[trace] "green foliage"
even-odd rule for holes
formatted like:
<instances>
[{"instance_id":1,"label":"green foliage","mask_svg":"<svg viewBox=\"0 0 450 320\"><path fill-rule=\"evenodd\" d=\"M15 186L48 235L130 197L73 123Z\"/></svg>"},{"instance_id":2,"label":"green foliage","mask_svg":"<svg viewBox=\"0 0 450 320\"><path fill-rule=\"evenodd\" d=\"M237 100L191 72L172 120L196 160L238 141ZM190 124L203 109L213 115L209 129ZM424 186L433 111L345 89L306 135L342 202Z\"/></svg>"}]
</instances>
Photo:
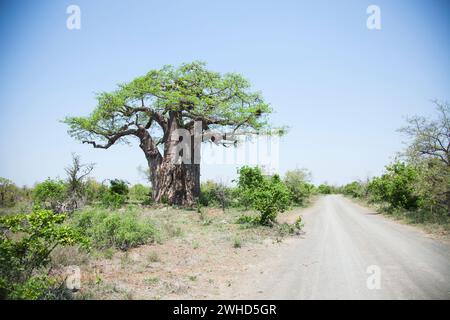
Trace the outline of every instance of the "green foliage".
<instances>
[{"instance_id":1,"label":"green foliage","mask_svg":"<svg viewBox=\"0 0 450 320\"><path fill-rule=\"evenodd\" d=\"M113 194L114 193L122 195L128 195L129 191L128 187L127 182L124 181L119 179L112 179L114 180L110 180L110 190Z\"/></svg>"},{"instance_id":2,"label":"green foliage","mask_svg":"<svg viewBox=\"0 0 450 320\"><path fill-rule=\"evenodd\" d=\"M331 194L332 192L332 187L326 184L320 184L317 189L317 192L321 194Z\"/></svg>"},{"instance_id":3,"label":"green foliage","mask_svg":"<svg viewBox=\"0 0 450 320\"><path fill-rule=\"evenodd\" d=\"M125 204L127 199L126 196L108 191L109 192L105 192L102 196L101 201L102 206L106 208L117 209L121 207Z\"/></svg>"},{"instance_id":4,"label":"green foliage","mask_svg":"<svg viewBox=\"0 0 450 320\"><path fill-rule=\"evenodd\" d=\"M139 202L146 202L150 199L151 193L151 189L141 184L135 184L129 189L129 193L130 199Z\"/></svg>"},{"instance_id":5,"label":"green foliage","mask_svg":"<svg viewBox=\"0 0 450 320\"><path fill-rule=\"evenodd\" d=\"M100 183L93 179L87 179L84 186L84 192L88 203L92 203L96 201L100 201L105 193L108 192L108 187Z\"/></svg>"},{"instance_id":6,"label":"green foliage","mask_svg":"<svg viewBox=\"0 0 450 320\"><path fill-rule=\"evenodd\" d=\"M108 190L101 195L101 202L104 207L115 209L122 207L128 199L128 195L129 191L127 183L125 181L117 179L112 179L114 180L110 180L110 186Z\"/></svg>"},{"instance_id":7,"label":"green foliage","mask_svg":"<svg viewBox=\"0 0 450 320\"><path fill-rule=\"evenodd\" d=\"M114 92L103 92L97 95L98 106L88 117L67 117L64 122L69 125L69 133L74 137L80 140L92 140L97 139L106 143L109 137L123 130L125 124L137 121L143 128L147 124L150 114L155 112L164 117L169 111L180 112L180 119L183 123L195 119L201 119L207 122L214 120L214 125L240 125L241 129L262 129L268 126L264 115L271 112L269 105L265 103L259 92L250 92L250 83L239 74L232 73L222 74L207 70L205 63L196 61L190 63L186 63L177 68L167 65L158 70L152 70L128 83L121 84ZM146 106L142 109L142 102L148 102ZM123 135L120 140L126 139L128 135Z\"/></svg>"},{"instance_id":8,"label":"green foliage","mask_svg":"<svg viewBox=\"0 0 450 320\"><path fill-rule=\"evenodd\" d=\"M289 190L291 198L294 204L300 206L304 205L312 193L314 189L313 185L309 183L310 179L310 173L303 169L295 169L297 170L287 171L285 175L284 182L286 186Z\"/></svg>"},{"instance_id":9,"label":"green foliage","mask_svg":"<svg viewBox=\"0 0 450 320\"><path fill-rule=\"evenodd\" d=\"M241 248L242 246L242 240L239 238L234 238L233 241L233 248Z\"/></svg>"},{"instance_id":10,"label":"green foliage","mask_svg":"<svg viewBox=\"0 0 450 320\"><path fill-rule=\"evenodd\" d=\"M33 199L35 204L47 209L58 211L63 203L67 195L67 187L65 183L61 180L49 178L43 182L37 184L33 191Z\"/></svg>"},{"instance_id":11,"label":"green foliage","mask_svg":"<svg viewBox=\"0 0 450 320\"><path fill-rule=\"evenodd\" d=\"M246 208L251 207L259 212L261 215L259 219L260 224L269 225L275 222L277 214L284 211L289 207L290 201L290 192L278 175L274 175L271 177L264 177L260 168L244 166L238 171L239 174L238 181L238 191L240 203Z\"/></svg>"},{"instance_id":12,"label":"green foliage","mask_svg":"<svg viewBox=\"0 0 450 320\"><path fill-rule=\"evenodd\" d=\"M286 223L282 223L278 225L278 232L280 236L284 236L296 234L298 235L300 234L302 230L304 225L303 221L301 217L298 217L294 223L292 224Z\"/></svg>"},{"instance_id":13,"label":"green foliage","mask_svg":"<svg viewBox=\"0 0 450 320\"><path fill-rule=\"evenodd\" d=\"M20 196L20 189L16 187L16 186L13 182L8 179L1 177L0 178L0 207L9 207L14 206L17 202Z\"/></svg>"},{"instance_id":14,"label":"green foliage","mask_svg":"<svg viewBox=\"0 0 450 320\"><path fill-rule=\"evenodd\" d=\"M302 230L304 226L304 224L303 220L301 216L299 216L296 220L294 224L295 228L299 229L297 230Z\"/></svg>"},{"instance_id":15,"label":"green foliage","mask_svg":"<svg viewBox=\"0 0 450 320\"><path fill-rule=\"evenodd\" d=\"M248 209L253 205L255 194L255 190L262 185L265 179L260 168L256 167L242 166L238 171L239 176L237 182L238 198L239 202L244 208Z\"/></svg>"},{"instance_id":16,"label":"green foliage","mask_svg":"<svg viewBox=\"0 0 450 320\"><path fill-rule=\"evenodd\" d=\"M414 191L414 184L417 180L418 174L417 170L412 165L408 165L402 162L396 162L386 167L386 173L379 177L373 179L368 185L368 189L373 198L374 201L385 202L389 204L391 208L417 209L419 203L419 199Z\"/></svg>"},{"instance_id":17,"label":"green foliage","mask_svg":"<svg viewBox=\"0 0 450 320\"><path fill-rule=\"evenodd\" d=\"M356 198L358 198L362 197L366 195L366 186L362 184L363 183L356 181L354 181L350 183L345 185L342 189L342 193L349 196Z\"/></svg>"},{"instance_id":18,"label":"green foliage","mask_svg":"<svg viewBox=\"0 0 450 320\"><path fill-rule=\"evenodd\" d=\"M145 219L139 216L135 209L130 208L122 212L116 211L112 211L96 208L77 212L74 216L74 225L86 236L90 238L93 245L100 249L113 247L124 250L133 247L150 242L159 240L159 233L155 226L149 219Z\"/></svg>"},{"instance_id":19,"label":"green foliage","mask_svg":"<svg viewBox=\"0 0 450 320\"><path fill-rule=\"evenodd\" d=\"M89 242L75 229L69 226L62 224L66 218L66 214L56 214L49 210L35 209L31 214L22 214L0 217L0 269L0 296L3 298L18 298L35 299L42 298L45 291L50 285L50 280L34 275L35 271L48 265L50 261L50 254L58 245L69 246L80 244L86 248Z\"/></svg>"},{"instance_id":20,"label":"green foliage","mask_svg":"<svg viewBox=\"0 0 450 320\"><path fill-rule=\"evenodd\" d=\"M414 187L415 192L419 199L419 206L428 212L430 217L439 223L445 220L444 218L450 215L449 209L450 187L450 167L436 159L425 159L416 163L415 166L418 172L418 176L415 182Z\"/></svg>"},{"instance_id":21,"label":"green foliage","mask_svg":"<svg viewBox=\"0 0 450 320\"><path fill-rule=\"evenodd\" d=\"M446 216L450 218L450 122L450 104L446 102L435 101L436 112L433 118L428 118L421 116L415 116L407 118L407 125L399 130L409 138L409 146L404 154L409 164L414 166L417 171L417 179L415 179L414 188L416 193L419 198L418 205L421 211L424 211L423 216L439 221Z\"/></svg>"},{"instance_id":22,"label":"green foliage","mask_svg":"<svg viewBox=\"0 0 450 320\"><path fill-rule=\"evenodd\" d=\"M260 219L260 223L264 225L269 225L275 221L278 213L283 212L288 209L290 202L290 196L289 191L282 181L280 179L278 175L275 175L270 178L264 179L262 184L254 191L253 202L253 208L260 212L261 216Z\"/></svg>"},{"instance_id":23,"label":"green foliage","mask_svg":"<svg viewBox=\"0 0 450 320\"><path fill-rule=\"evenodd\" d=\"M201 184L201 190L200 197L199 201L201 205L206 206L219 206L224 209L228 207L232 201L232 197L233 191L232 189L227 187L221 183L217 183L213 181L209 180Z\"/></svg>"},{"instance_id":24,"label":"green foliage","mask_svg":"<svg viewBox=\"0 0 450 320\"><path fill-rule=\"evenodd\" d=\"M255 225L260 224L260 216L241 215L236 221L237 224L251 225Z\"/></svg>"}]
</instances>

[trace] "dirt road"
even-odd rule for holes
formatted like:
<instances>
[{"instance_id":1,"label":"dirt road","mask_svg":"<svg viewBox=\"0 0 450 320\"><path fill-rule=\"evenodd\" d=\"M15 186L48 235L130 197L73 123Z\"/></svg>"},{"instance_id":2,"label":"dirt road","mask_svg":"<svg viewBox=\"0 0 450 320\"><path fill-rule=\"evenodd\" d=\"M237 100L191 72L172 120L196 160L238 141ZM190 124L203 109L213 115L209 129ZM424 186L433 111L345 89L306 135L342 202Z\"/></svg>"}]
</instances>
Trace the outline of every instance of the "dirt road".
<instances>
[{"instance_id":1,"label":"dirt road","mask_svg":"<svg viewBox=\"0 0 450 320\"><path fill-rule=\"evenodd\" d=\"M265 264L251 267L246 274L242 274L243 281L235 284L231 298L276 299L450 299L450 244L430 238L415 228L392 221L339 195L329 195L318 200L316 204L305 213L305 235L284 246L268 259Z\"/></svg>"}]
</instances>

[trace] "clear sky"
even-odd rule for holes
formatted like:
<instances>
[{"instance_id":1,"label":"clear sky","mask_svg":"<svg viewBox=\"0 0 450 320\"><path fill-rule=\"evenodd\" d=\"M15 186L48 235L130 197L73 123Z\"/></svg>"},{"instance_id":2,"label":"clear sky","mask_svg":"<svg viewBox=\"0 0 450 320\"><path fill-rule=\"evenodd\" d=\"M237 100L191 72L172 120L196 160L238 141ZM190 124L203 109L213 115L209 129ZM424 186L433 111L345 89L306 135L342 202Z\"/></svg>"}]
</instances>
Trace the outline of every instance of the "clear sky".
<instances>
[{"instance_id":1,"label":"clear sky","mask_svg":"<svg viewBox=\"0 0 450 320\"><path fill-rule=\"evenodd\" d=\"M282 140L280 150L280 172L302 166L312 170L314 182L343 183L381 173L384 166L403 148L401 135L395 131L404 123L404 116L413 114L430 115L433 109L430 99L450 100L450 1L443 0L417 1L392 0L326 1L138 1L61 0L57 1L1 1L0 9L0 175L13 180L19 185L30 185L47 177L64 176L64 168L70 161L72 151L80 154L84 162L96 162L94 176L99 179L118 177L133 182L141 181L137 167L146 163L141 150L135 146L118 145L106 150L96 150L67 136L65 124L58 122L67 115L87 115L95 105L94 92L113 90L116 83L125 82L165 64L177 64L194 60L206 61L210 69L222 72L239 72L251 81L255 90L260 90L275 110L272 119L275 124L290 126L290 131ZM234 177L235 166L209 166L202 168L202 180L222 177L226 182ZM81 8L81 30L66 29L66 8L73 3ZM366 28L367 8L372 3L381 8L381 30L370 30Z\"/></svg>"}]
</instances>

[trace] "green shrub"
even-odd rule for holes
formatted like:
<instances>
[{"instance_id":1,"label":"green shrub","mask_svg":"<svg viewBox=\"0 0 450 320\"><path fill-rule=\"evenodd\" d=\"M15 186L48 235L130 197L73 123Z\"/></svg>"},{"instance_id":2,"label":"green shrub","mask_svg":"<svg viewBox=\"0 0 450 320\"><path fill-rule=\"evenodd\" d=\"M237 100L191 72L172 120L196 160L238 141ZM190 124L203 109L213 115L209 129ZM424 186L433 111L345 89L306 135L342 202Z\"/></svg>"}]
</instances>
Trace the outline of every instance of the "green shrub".
<instances>
[{"instance_id":1,"label":"green shrub","mask_svg":"<svg viewBox=\"0 0 450 320\"><path fill-rule=\"evenodd\" d=\"M320 185L319 185L317 189L318 193L323 194L330 194L332 193L332 189L331 186L330 186L326 184L322 184Z\"/></svg>"},{"instance_id":2,"label":"green shrub","mask_svg":"<svg viewBox=\"0 0 450 320\"><path fill-rule=\"evenodd\" d=\"M259 224L260 222L260 218L261 217L257 216L241 215L236 221L237 224L245 224L252 225Z\"/></svg>"},{"instance_id":3,"label":"green shrub","mask_svg":"<svg viewBox=\"0 0 450 320\"><path fill-rule=\"evenodd\" d=\"M151 189L141 184L134 184L129 190L129 195L131 200L139 202L143 202L147 203L150 198L151 193Z\"/></svg>"},{"instance_id":4,"label":"green shrub","mask_svg":"<svg viewBox=\"0 0 450 320\"><path fill-rule=\"evenodd\" d=\"M49 178L43 182L37 184L33 191L33 200L35 204L42 207L46 209L50 209L54 211L59 211L67 195L67 187L63 180L53 179Z\"/></svg>"},{"instance_id":5,"label":"green shrub","mask_svg":"<svg viewBox=\"0 0 450 320\"><path fill-rule=\"evenodd\" d=\"M110 185L107 191L103 192L101 196L101 203L103 207L115 209L122 207L128 199L129 190L126 182L122 180L116 179L112 179L114 180L110 180Z\"/></svg>"},{"instance_id":6,"label":"green shrub","mask_svg":"<svg viewBox=\"0 0 450 320\"><path fill-rule=\"evenodd\" d=\"M241 248L242 246L242 240L239 238L234 238L233 243L233 248Z\"/></svg>"},{"instance_id":7,"label":"green shrub","mask_svg":"<svg viewBox=\"0 0 450 320\"><path fill-rule=\"evenodd\" d=\"M129 193L129 189L127 184L128 183L124 181L119 179L112 179L114 180L110 180L110 188L109 188L112 193L114 193L122 195L126 195Z\"/></svg>"},{"instance_id":8,"label":"green shrub","mask_svg":"<svg viewBox=\"0 0 450 320\"><path fill-rule=\"evenodd\" d=\"M368 190L372 197L373 201L380 202L384 202L388 203L390 207L394 209L398 208L409 209L417 209L419 204L419 199L414 191L414 185L417 179L418 173L414 167L401 162L397 162L385 167L387 172L380 177L375 178L368 184Z\"/></svg>"},{"instance_id":9,"label":"green shrub","mask_svg":"<svg viewBox=\"0 0 450 320\"><path fill-rule=\"evenodd\" d=\"M260 213L259 223L265 225L269 225L275 221L278 213L285 211L290 206L290 194L288 189L278 175L274 175L271 177L264 177L260 168L244 166L239 170L238 185L237 189L239 193L240 201L245 208L251 207Z\"/></svg>"},{"instance_id":10,"label":"green shrub","mask_svg":"<svg viewBox=\"0 0 450 320\"><path fill-rule=\"evenodd\" d=\"M254 190L253 197L253 208L260 212L260 223L264 225L269 225L275 221L278 213L283 212L289 207L290 201L290 196L289 191L282 181L280 179L278 175L275 175L268 179L264 179L260 186Z\"/></svg>"},{"instance_id":11,"label":"green shrub","mask_svg":"<svg viewBox=\"0 0 450 320\"><path fill-rule=\"evenodd\" d=\"M359 198L364 196L366 192L365 187L363 184L357 181L354 181L350 183L345 185L342 189L342 193L349 196L356 198Z\"/></svg>"},{"instance_id":12,"label":"green shrub","mask_svg":"<svg viewBox=\"0 0 450 320\"><path fill-rule=\"evenodd\" d=\"M121 207L126 203L127 199L128 198L124 195L115 193L108 191L102 194L101 202L102 206L108 208L117 209Z\"/></svg>"},{"instance_id":13,"label":"green shrub","mask_svg":"<svg viewBox=\"0 0 450 320\"><path fill-rule=\"evenodd\" d=\"M221 183L217 183L213 181L208 181L201 184L201 190L200 197L199 201L201 205L206 206L219 206L223 209L227 208L230 204L232 200L232 189L227 187Z\"/></svg>"},{"instance_id":14,"label":"green shrub","mask_svg":"<svg viewBox=\"0 0 450 320\"><path fill-rule=\"evenodd\" d=\"M265 179L260 168L256 167L242 166L238 171L238 175L239 175L237 183L238 187L237 190L239 202L245 209L249 208L253 205L255 193L254 191L262 185Z\"/></svg>"},{"instance_id":15,"label":"green shrub","mask_svg":"<svg viewBox=\"0 0 450 320\"><path fill-rule=\"evenodd\" d=\"M93 179L89 179L85 182L84 189L85 195L88 203L92 203L96 201L101 201L101 198L102 200L104 194L108 191L108 187L103 185L95 180Z\"/></svg>"},{"instance_id":16,"label":"green shrub","mask_svg":"<svg viewBox=\"0 0 450 320\"><path fill-rule=\"evenodd\" d=\"M40 299L45 298L46 294L55 285L54 280L42 276L39 272L50 263L50 253L59 245L68 246L79 244L87 248L88 242L76 229L63 224L66 214L56 214L49 210L35 209L31 214L22 214L0 217L0 298L27 299Z\"/></svg>"},{"instance_id":17,"label":"green shrub","mask_svg":"<svg viewBox=\"0 0 450 320\"><path fill-rule=\"evenodd\" d=\"M305 170L297 169L291 171L287 171L285 175L284 182L289 190L291 198L293 203L300 206L305 205L306 201L311 195L314 189L313 185L309 183L310 179L310 173Z\"/></svg>"},{"instance_id":18,"label":"green shrub","mask_svg":"<svg viewBox=\"0 0 450 320\"><path fill-rule=\"evenodd\" d=\"M109 211L102 209L94 208L78 212L74 216L74 224L82 233L91 239L93 246L101 249L113 247L123 250L150 242L159 240L159 232L151 221L147 219L141 219L138 214L134 209L128 209L122 212L114 211Z\"/></svg>"},{"instance_id":19,"label":"green shrub","mask_svg":"<svg viewBox=\"0 0 450 320\"><path fill-rule=\"evenodd\" d=\"M0 178L0 207L11 207L15 205L18 201L20 196L20 190L13 182L8 179L1 177Z\"/></svg>"}]
</instances>

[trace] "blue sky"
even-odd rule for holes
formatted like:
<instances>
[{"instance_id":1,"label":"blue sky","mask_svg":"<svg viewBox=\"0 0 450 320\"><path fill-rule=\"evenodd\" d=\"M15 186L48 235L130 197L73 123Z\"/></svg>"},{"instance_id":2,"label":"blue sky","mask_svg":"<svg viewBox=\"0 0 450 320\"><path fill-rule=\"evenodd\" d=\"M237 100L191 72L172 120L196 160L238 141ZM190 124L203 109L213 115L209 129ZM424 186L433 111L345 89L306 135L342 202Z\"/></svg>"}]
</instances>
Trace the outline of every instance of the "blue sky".
<instances>
[{"instance_id":1,"label":"blue sky","mask_svg":"<svg viewBox=\"0 0 450 320\"><path fill-rule=\"evenodd\" d=\"M414 114L429 115L434 111L430 99L450 100L450 3L444 0L418 1L363 1L123 1L73 1L3 1L0 5L0 151L0 175L13 180L19 185L30 185L47 177L64 176L64 168L70 161L72 151L80 154L84 162L96 162L94 176L100 180L115 177L134 182L142 181L137 170L138 165L145 165L145 158L137 146L118 145L106 150L96 150L67 136L65 124L58 122L67 115L87 115L95 105L94 92L113 90L117 83L128 81L164 64L176 65L194 60L206 61L210 69L222 72L239 72L249 79L276 111L272 117L274 124L290 126L290 131L282 140L280 150L280 172L304 166L312 171L315 182L344 183L380 173L402 147L403 137L395 130L403 125L405 116ZM235 166L209 166L202 168L202 179L221 179L228 181L234 177ZM66 25L66 7L76 3L81 9L81 30L67 30ZM366 26L366 8L373 3L381 8L381 30L369 30Z\"/></svg>"}]
</instances>

